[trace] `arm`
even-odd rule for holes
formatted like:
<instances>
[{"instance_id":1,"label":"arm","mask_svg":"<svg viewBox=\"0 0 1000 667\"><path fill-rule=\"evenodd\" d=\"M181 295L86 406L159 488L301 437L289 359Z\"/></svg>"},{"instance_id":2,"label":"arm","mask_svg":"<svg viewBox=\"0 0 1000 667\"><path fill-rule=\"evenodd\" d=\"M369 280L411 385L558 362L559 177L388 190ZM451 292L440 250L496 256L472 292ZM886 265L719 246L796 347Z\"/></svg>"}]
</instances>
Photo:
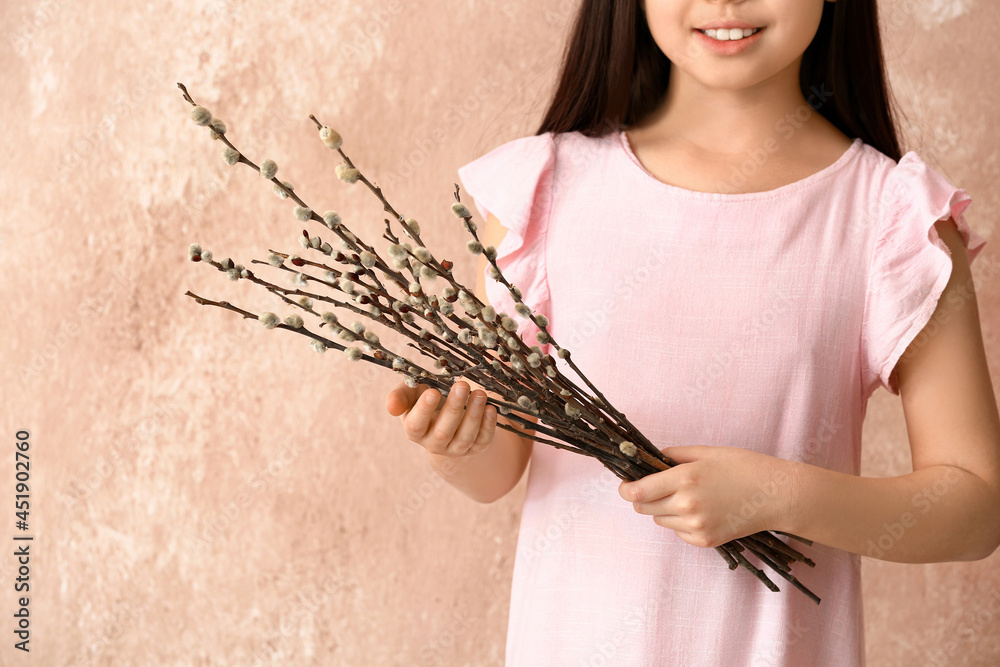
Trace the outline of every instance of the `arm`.
<instances>
[{"instance_id":1,"label":"arm","mask_svg":"<svg viewBox=\"0 0 1000 667\"><path fill-rule=\"evenodd\" d=\"M460 457L441 456L428 451L427 455L431 465L447 482L471 498L482 503L491 503L504 496L518 484L529 461L534 442L501 428L496 428L491 445L476 453ZM484 245L498 246L505 235L507 229L490 213L480 237ZM488 262L484 255L480 254L478 264L475 289L476 296L485 303L489 303L485 288L485 273ZM498 414L496 423L521 428L519 425ZM472 391L485 391L479 384L467 380ZM537 417L522 414L528 420L537 423ZM496 393L488 393L491 397L500 398ZM461 405L453 409L462 410ZM450 405L441 409L451 409Z\"/></svg>"},{"instance_id":2,"label":"arm","mask_svg":"<svg viewBox=\"0 0 1000 667\"><path fill-rule=\"evenodd\" d=\"M913 473L889 478L866 478L835 472L799 462L787 462L793 484L782 522L776 528L838 548L885 560L910 563L981 559L990 556L1000 543L1000 423L981 333L972 274L957 230L950 220L936 222L936 228L952 253L953 267L951 278L923 335L915 339L895 367L912 454Z\"/></svg>"}]
</instances>

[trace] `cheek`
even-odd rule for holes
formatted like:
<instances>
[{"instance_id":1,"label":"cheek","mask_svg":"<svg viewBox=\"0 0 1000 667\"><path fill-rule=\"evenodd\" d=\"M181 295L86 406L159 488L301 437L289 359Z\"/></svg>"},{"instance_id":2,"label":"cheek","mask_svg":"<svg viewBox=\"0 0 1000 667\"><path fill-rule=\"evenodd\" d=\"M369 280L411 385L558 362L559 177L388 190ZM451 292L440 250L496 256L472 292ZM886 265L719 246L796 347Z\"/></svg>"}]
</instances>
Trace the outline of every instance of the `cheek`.
<instances>
[{"instance_id":1,"label":"cheek","mask_svg":"<svg viewBox=\"0 0 1000 667\"><path fill-rule=\"evenodd\" d=\"M682 62L686 50L690 49L692 35L688 34L685 30L682 18L671 6L671 2L647 2L647 11L646 15L650 33L654 41L663 53L673 62Z\"/></svg>"}]
</instances>

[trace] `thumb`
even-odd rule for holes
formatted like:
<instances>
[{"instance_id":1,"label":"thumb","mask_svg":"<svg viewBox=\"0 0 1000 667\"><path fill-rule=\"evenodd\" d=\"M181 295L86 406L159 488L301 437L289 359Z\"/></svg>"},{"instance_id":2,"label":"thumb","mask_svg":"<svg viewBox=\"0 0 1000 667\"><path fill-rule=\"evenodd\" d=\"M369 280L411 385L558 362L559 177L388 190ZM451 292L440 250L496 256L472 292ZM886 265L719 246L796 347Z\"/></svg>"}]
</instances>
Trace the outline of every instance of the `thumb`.
<instances>
[{"instance_id":1,"label":"thumb","mask_svg":"<svg viewBox=\"0 0 1000 667\"><path fill-rule=\"evenodd\" d=\"M708 454L707 450L712 446L696 445L690 446L675 446L663 448L660 451L667 457L676 463L683 463L692 462L703 458Z\"/></svg>"}]
</instances>

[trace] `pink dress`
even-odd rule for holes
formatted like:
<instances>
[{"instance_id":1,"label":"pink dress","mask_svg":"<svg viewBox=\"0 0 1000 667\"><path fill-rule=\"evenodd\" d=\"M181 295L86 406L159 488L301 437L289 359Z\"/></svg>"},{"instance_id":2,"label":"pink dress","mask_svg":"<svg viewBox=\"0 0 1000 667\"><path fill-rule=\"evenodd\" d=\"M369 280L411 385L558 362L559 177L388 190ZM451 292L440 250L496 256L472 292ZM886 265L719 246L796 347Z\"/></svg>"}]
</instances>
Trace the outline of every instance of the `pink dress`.
<instances>
[{"instance_id":1,"label":"pink dress","mask_svg":"<svg viewBox=\"0 0 1000 667\"><path fill-rule=\"evenodd\" d=\"M897 163L858 138L834 164L804 179L767 192L729 194L697 192L659 182L635 157L622 131L594 139L577 132L518 137L460 168L458 174L484 221L490 211L510 230L496 251L503 274L522 291L525 303L550 318L550 332L597 387L657 446L700 444L735 446L859 475L862 425L869 397L880 386L898 395L892 368L931 317L951 272L950 253L934 229L934 221L954 215L971 262L986 243L962 217L971 200L911 151ZM770 592L744 568L730 571L716 550L694 547L632 508L618 493L619 479L593 459L536 443L531 457L513 575L506 652L508 667L865 665L859 555L820 545L791 544L816 561L816 568L793 565L797 577L823 600L818 606L769 569L764 569L782 592ZM520 321L520 334L528 344L536 344L534 324L516 315L507 290L487 276L489 302ZM562 359L561 371L584 387Z\"/></svg>"}]
</instances>

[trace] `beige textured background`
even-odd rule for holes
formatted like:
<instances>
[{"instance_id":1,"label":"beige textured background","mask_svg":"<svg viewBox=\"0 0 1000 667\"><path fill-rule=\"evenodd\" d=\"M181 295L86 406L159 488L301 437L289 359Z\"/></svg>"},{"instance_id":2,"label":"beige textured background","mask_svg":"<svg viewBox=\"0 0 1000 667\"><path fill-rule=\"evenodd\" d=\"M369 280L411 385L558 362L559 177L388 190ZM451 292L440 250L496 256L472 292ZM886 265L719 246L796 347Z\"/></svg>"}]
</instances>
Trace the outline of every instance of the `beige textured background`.
<instances>
[{"instance_id":1,"label":"beige textured background","mask_svg":"<svg viewBox=\"0 0 1000 667\"><path fill-rule=\"evenodd\" d=\"M190 241L245 263L269 247L295 252L298 223L246 166L225 167L206 131L191 124L175 83L183 80L196 98L228 122L232 140L256 160L268 155L318 209L336 208L350 226L369 238L381 234L381 209L368 192L336 181L331 157L305 117L312 112L344 134L345 149L405 213L422 220L428 242L472 283L474 259L463 250L467 237L447 210L457 167L509 139L533 133L552 83L575 1L361 2L296 3L223 0L134 3L6 0L0 5L0 59L3 76L0 247L2 435L0 504L12 513L14 432L29 428L32 440L32 651L29 658L11 649L14 559L0 556L0 665L502 665L510 579L523 486L493 506L476 505L441 482L383 406L394 375L333 353L319 357L296 335L266 331L230 313L193 304L185 289L257 310L276 309L276 301L185 258ZM909 145L976 198L967 218L988 239L995 233L999 147L996 131L999 7L984 0L899 0L883 3L892 80L908 119ZM997 555L985 562L920 565L865 560L867 648L871 665L993 665L1000 659L1000 577ZM865 474L888 475L910 470L906 434L898 399L879 391L870 404L865 434ZM1000 378L998 249L990 244L976 267L980 307L994 378ZM9 514L3 540L14 534Z\"/></svg>"}]
</instances>

